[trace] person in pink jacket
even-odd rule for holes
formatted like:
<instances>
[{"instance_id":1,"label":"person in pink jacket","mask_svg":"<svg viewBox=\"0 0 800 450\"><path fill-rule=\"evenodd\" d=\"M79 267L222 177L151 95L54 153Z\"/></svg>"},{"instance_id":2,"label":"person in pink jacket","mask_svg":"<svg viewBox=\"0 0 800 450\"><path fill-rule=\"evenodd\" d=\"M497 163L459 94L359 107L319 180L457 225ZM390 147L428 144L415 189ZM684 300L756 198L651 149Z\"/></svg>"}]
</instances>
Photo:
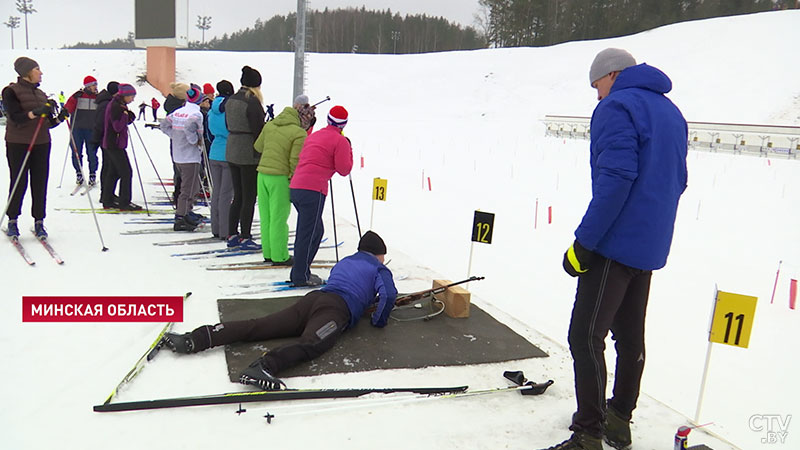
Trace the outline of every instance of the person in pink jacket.
<instances>
[{"instance_id":1,"label":"person in pink jacket","mask_svg":"<svg viewBox=\"0 0 800 450\"><path fill-rule=\"evenodd\" d=\"M323 283L320 277L310 273L310 266L318 250L324 231L322 216L326 197L328 193L328 182L336 172L345 177L350 173L353 163L352 150L349 140L341 134L348 120L348 112L343 106L334 106L327 115L328 126L310 135L305 141L293 176L290 182L290 199L298 214L294 251L294 262L290 277L292 284L299 286L317 286Z\"/></svg>"}]
</instances>

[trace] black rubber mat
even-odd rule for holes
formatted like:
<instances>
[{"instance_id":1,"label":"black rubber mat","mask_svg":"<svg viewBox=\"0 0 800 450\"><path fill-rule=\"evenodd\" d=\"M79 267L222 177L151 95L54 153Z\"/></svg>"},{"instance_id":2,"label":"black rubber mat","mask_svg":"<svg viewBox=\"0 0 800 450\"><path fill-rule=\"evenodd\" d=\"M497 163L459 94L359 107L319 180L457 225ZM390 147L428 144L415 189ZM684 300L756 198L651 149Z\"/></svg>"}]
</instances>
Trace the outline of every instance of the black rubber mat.
<instances>
[{"instance_id":1,"label":"black rubber mat","mask_svg":"<svg viewBox=\"0 0 800 450\"><path fill-rule=\"evenodd\" d=\"M286 370L278 375L285 377L366 371L375 369L418 368L430 366L446 366L498 362L548 356L547 354L472 303L469 318L455 319L442 314L428 320L398 322L390 319L389 324L383 329L372 327L366 317L353 328L346 330L333 349L314 360ZM264 316L282 309L294 303L300 296L258 299L218 299L218 308L221 321L240 320ZM270 349L287 342L292 339L277 339L269 341L232 344L226 347L226 358L231 381L238 382L239 375L249 364Z\"/></svg>"}]
</instances>

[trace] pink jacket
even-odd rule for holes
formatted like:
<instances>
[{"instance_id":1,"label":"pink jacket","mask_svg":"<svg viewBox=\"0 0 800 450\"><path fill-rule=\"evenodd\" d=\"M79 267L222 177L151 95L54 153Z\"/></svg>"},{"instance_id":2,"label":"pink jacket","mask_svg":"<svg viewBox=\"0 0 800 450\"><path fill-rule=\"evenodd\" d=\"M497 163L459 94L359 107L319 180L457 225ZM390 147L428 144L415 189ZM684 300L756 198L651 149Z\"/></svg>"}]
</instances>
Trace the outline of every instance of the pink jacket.
<instances>
[{"instance_id":1,"label":"pink jacket","mask_svg":"<svg viewBox=\"0 0 800 450\"><path fill-rule=\"evenodd\" d=\"M290 189L304 189L319 192L327 197L328 191L328 182L335 172L345 176L349 174L353 164L352 149L350 144L337 127L329 125L306 138L293 176L290 183Z\"/></svg>"}]
</instances>

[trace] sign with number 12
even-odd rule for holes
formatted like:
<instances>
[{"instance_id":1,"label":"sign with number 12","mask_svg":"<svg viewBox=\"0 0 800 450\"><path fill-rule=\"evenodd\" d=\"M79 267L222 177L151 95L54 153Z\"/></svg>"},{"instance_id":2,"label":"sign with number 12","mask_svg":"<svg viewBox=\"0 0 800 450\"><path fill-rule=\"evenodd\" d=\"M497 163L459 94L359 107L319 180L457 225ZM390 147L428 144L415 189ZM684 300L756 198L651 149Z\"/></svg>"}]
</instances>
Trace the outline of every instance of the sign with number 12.
<instances>
[{"instance_id":1,"label":"sign with number 12","mask_svg":"<svg viewBox=\"0 0 800 450\"><path fill-rule=\"evenodd\" d=\"M492 240L494 217L495 219L495 214L486 212L475 211L472 232L472 241L477 242L491 244Z\"/></svg>"}]
</instances>

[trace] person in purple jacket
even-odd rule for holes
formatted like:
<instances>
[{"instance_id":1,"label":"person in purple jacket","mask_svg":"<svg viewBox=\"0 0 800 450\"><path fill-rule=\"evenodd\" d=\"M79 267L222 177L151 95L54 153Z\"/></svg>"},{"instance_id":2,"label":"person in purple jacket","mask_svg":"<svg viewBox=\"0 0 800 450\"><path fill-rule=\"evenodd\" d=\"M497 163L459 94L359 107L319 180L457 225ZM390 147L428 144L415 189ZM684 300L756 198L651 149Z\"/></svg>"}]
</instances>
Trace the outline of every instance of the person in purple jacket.
<instances>
[{"instance_id":1,"label":"person in purple jacket","mask_svg":"<svg viewBox=\"0 0 800 450\"><path fill-rule=\"evenodd\" d=\"M109 170L103 175L107 178L102 181L103 189L101 201L105 209L113 208L116 204L120 210L142 210L141 206L131 203L132 193L132 168L126 150L128 143L128 125L136 119L136 114L129 110L127 105L133 102L137 91L131 84L119 84L118 90L106 107L104 114L104 130L102 146L105 151L104 156L110 165ZM118 199L116 203L114 198L117 182L119 182L119 190Z\"/></svg>"},{"instance_id":2,"label":"person in purple jacket","mask_svg":"<svg viewBox=\"0 0 800 450\"><path fill-rule=\"evenodd\" d=\"M371 325L380 328L386 327L397 296L397 292L391 271L383 264L387 248L381 237L372 231L367 231L360 240L357 253L343 259L333 267L327 283L322 289L310 292L293 305L281 311L259 318L201 326L186 334L166 333L162 343L173 351L184 354L195 353L213 347L239 342L248 342L291 337L299 337L297 342L274 348L252 363L240 376L240 383L259 387L265 390L277 390L286 385L275 375L302 362L311 360L331 349L344 331L355 326L368 308L375 304L375 309L371 316Z\"/></svg>"},{"instance_id":3,"label":"person in purple jacket","mask_svg":"<svg viewBox=\"0 0 800 450\"><path fill-rule=\"evenodd\" d=\"M297 286L317 286L322 284L321 278L310 272L310 266L318 250L324 231L322 215L328 190L328 183L336 172L345 177L351 172L353 163L352 150L349 140L341 134L348 120L348 112L343 106L333 106L327 117L328 126L312 134L305 139L295 171L290 182L290 200L297 211L297 221L294 254L294 263L290 275L291 282Z\"/></svg>"}]
</instances>

